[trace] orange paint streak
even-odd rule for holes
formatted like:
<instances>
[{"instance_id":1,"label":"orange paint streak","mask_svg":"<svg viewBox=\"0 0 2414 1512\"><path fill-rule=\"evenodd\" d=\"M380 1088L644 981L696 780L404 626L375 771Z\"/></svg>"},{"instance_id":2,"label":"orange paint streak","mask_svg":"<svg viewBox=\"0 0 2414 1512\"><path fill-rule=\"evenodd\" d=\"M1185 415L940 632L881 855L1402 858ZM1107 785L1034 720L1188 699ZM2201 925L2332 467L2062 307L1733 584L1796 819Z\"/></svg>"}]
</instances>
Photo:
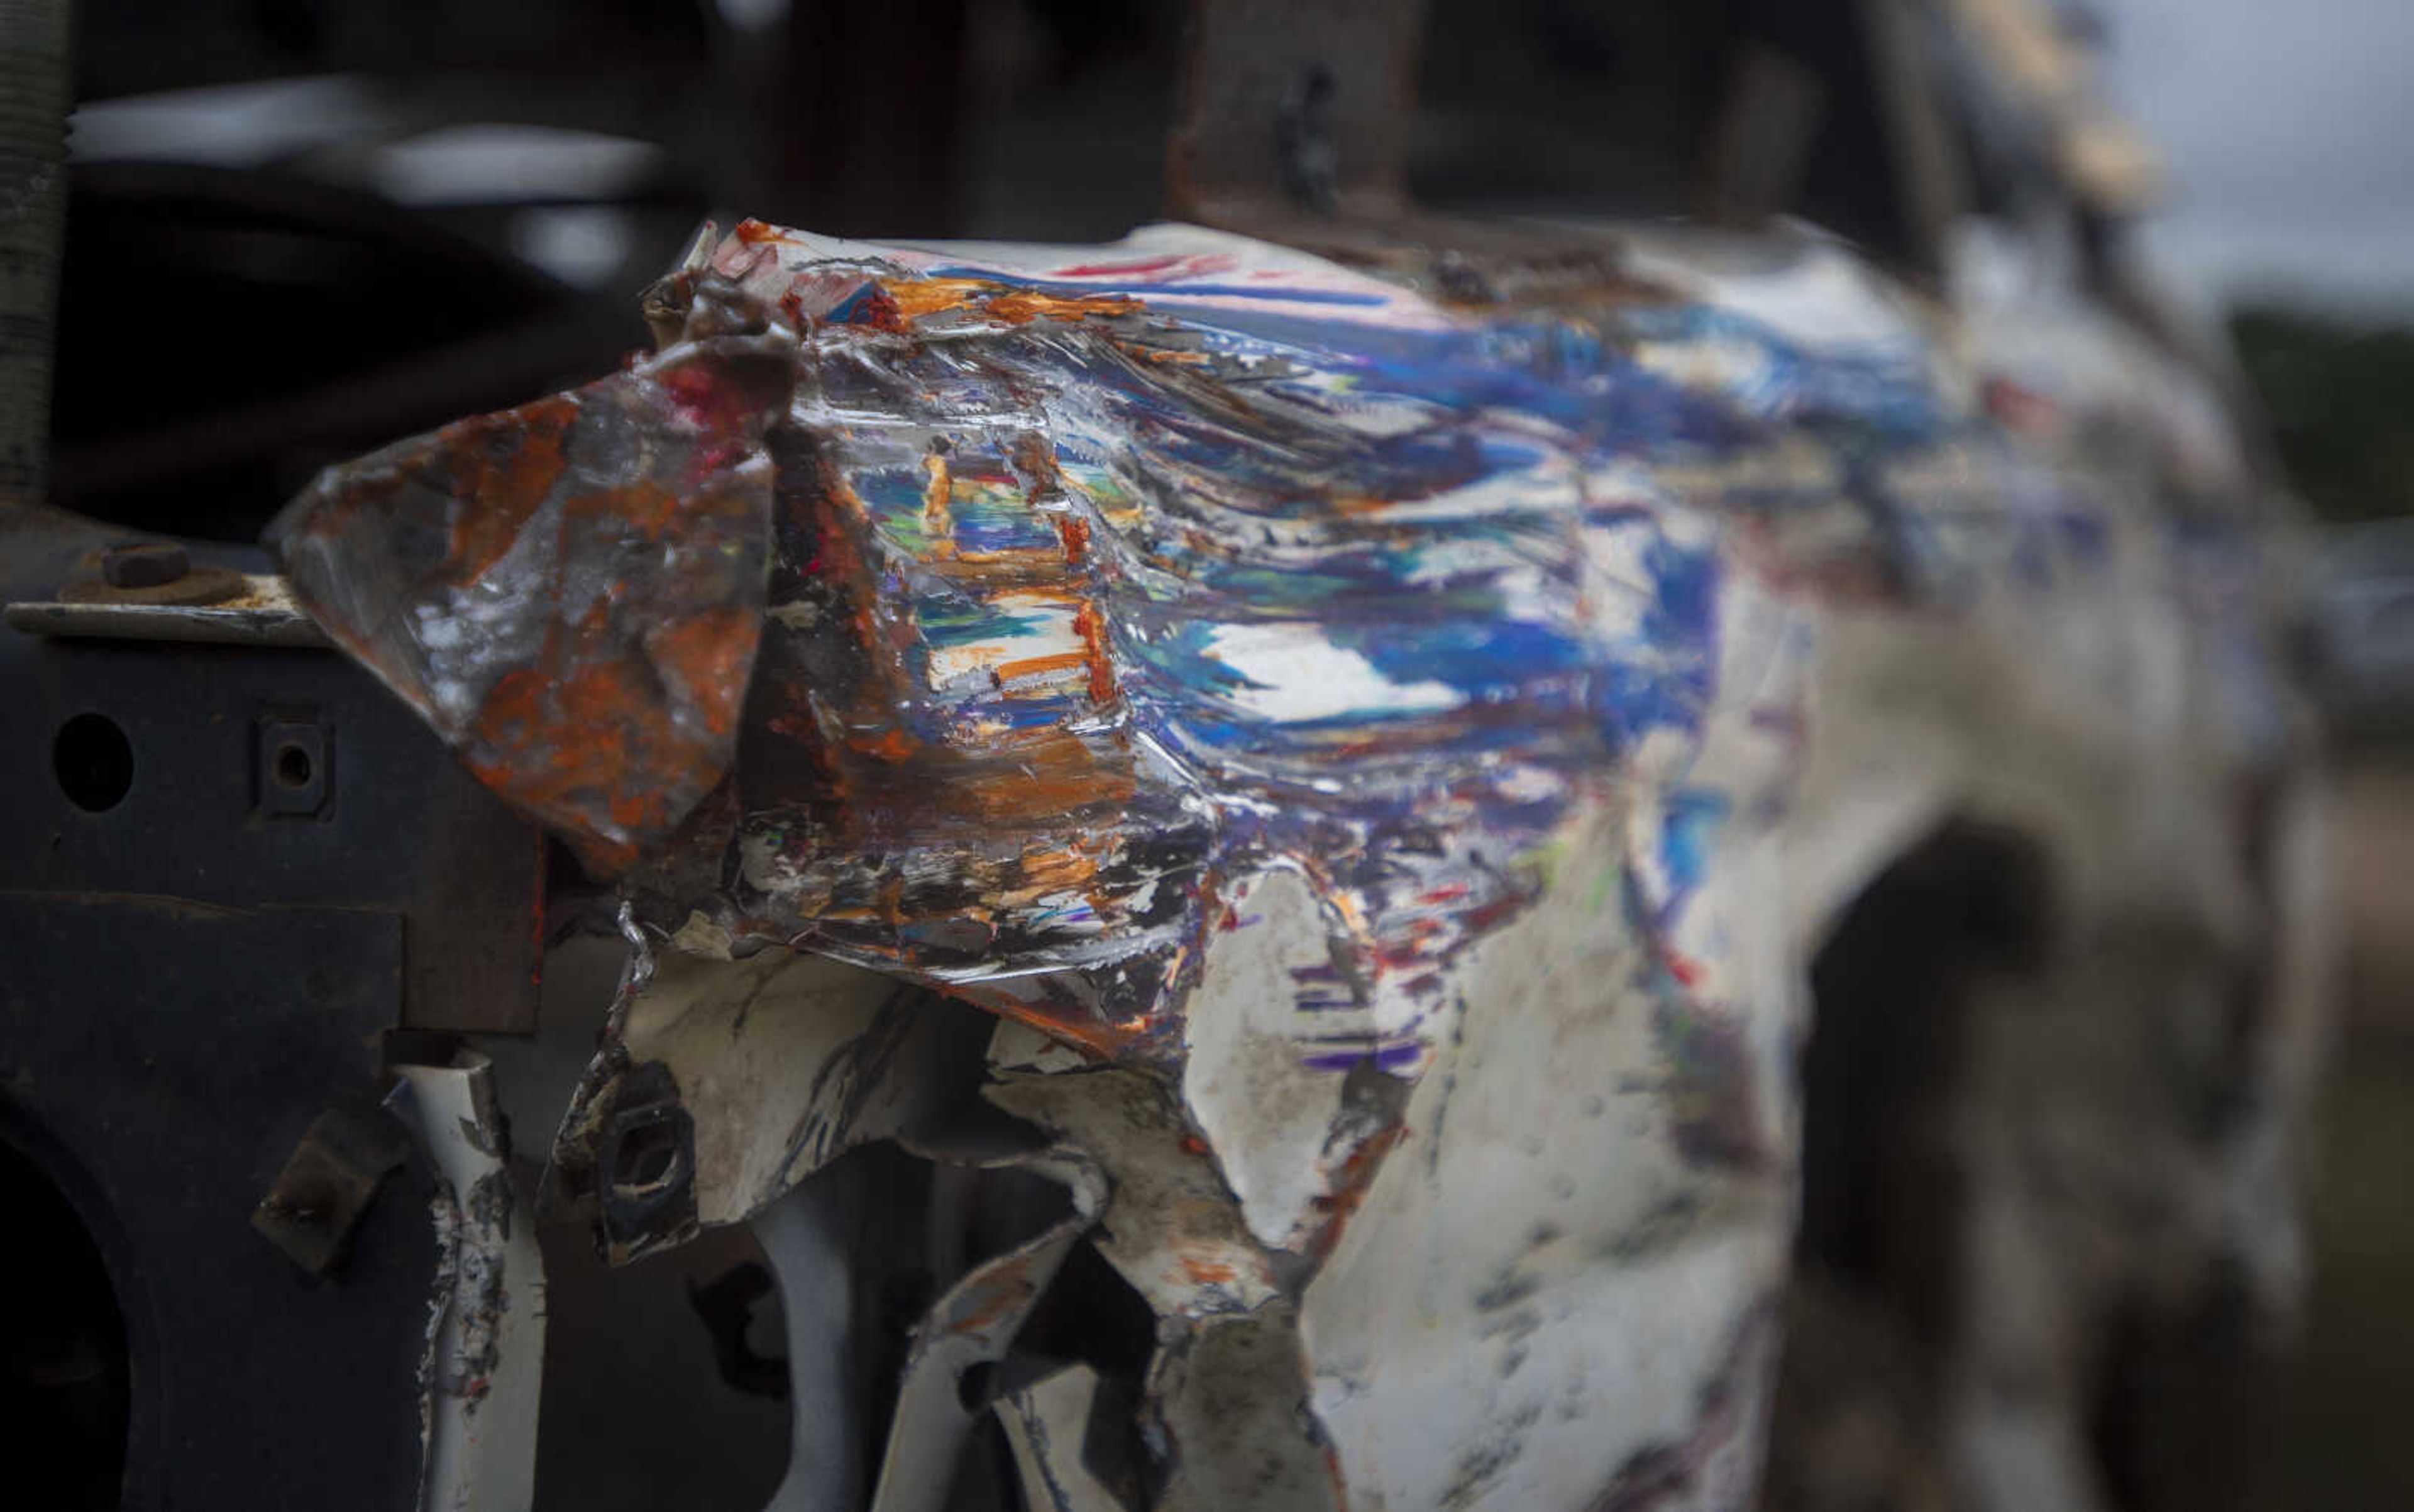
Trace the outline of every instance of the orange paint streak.
<instances>
[{"instance_id":1,"label":"orange paint streak","mask_svg":"<svg viewBox=\"0 0 2414 1512\"><path fill-rule=\"evenodd\" d=\"M1103 616L1095 604L1085 602L1076 614L1076 630L1083 641L1089 672L1088 694L1094 703L1104 704L1113 700L1116 689L1113 667L1108 652L1107 629Z\"/></svg>"},{"instance_id":2,"label":"orange paint streak","mask_svg":"<svg viewBox=\"0 0 2414 1512\"><path fill-rule=\"evenodd\" d=\"M932 795L946 811L988 824L1028 825L1034 815L1063 815L1129 800L1136 786L1131 772L1103 763L1080 738L1054 727L1021 732L992 743L955 773L916 771L916 782L934 784Z\"/></svg>"},{"instance_id":3,"label":"orange paint streak","mask_svg":"<svg viewBox=\"0 0 2414 1512\"><path fill-rule=\"evenodd\" d=\"M940 992L1074 1046L1095 1059L1110 1059L1144 1038L1137 1027L1069 1022L1024 1003L970 985L939 983Z\"/></svg>"},{"instance_id":4,"label":"orange paint streak","mask_svg":"<svg viewBox=\"0 0 2414 1512\"><path fill-rule=\"evenodd\" d=\"M1060 518L1056 523L1067 565L1078 566L1086 561L1090 546L1091 527L1086 519L1068 516Z\"/></svg>"},{"instance_id":5,"label":"orange paint streak","mask_svg":"<svg viewBox=\"0 0 2414 1512\"><path fill-rule=\"evenodd\" d=\"M953 555L951 502L952 484L946 457L933 452L923 458L923 466L928 476L923 498L923 516L925 530L934 552Z\"/></svg>"},{"instance_id":6,"label":"orange paint streak","mask_svg":"<svg viewBox=\"0 0 2414 1512\"><path fill-rule=\"evenodd\" d=\"M1238 1272L1236 1267L1227 1263L1204 1260L1190 1256L1183 1256L1179 1261L1184 1273L1191 1282L1199 1284L1228 1284L1237 1280Z\"/></svg>"},{"instance_id":7,"label":"orange paint streak","mask_svg":"<svg viewBox=\"0 0 2414 1512\"><path fill-rule=\"evenodd\" d=\"M1042 319L1066 322L1139 313L1144 308L1139 301L1125 296L1106 295L1062 296L971 278L882 279L877 287L893 302L901 319L909 322L945 312L976 308L991 318L1017 325Z\"/></svg>"},{"instance_id":8,"label":"orange paint streak","mask_svg":"<svg viewBox=\"0 0 2414 1512\"><path fill-rule=\"evenodd\" d=\"M944 544L944 551L965 567L986 569L978 575L980 579L992 582L1019 578L1052 578L1060 576L1065 563L1060 552L1040 548L1015 547L991 550L961 551L951 542Z\"/></svg>"},{"instance_id":9,"label":"orange paint streak","mask_svg":"<svg viewBox=\"0 0 2414 1512\"><path fill-rule=\"evenodd\" d=\"M1026 850L1020 859L1021 880L1028 887L1041 891L1065 891L1076 887L1096 876L1099 864L1095 857L1078 847L1055 850Z\"/></svg>"},{"instance_id":10,"label":"orange paint streak","mask_svg":"<svg viewBox=\"0 0 2414 1512\"><path fill-rule=\"evenodd\" d=\"M887 297L902 321L910 322L949 310L967 307L998 286L986 281L961 278L931 278L924 279L883 279L878 282L879 291Z\"/></svg>"},{"instance_id":11,"label":"orange paint streak","mask_svg":"<svg viewBox=\"0 0 2414 1512\"><path fill-rule=\"evenodd\" d=\"M994 675L1002 682L1073 670L1086 666L1088 659L1087 651L1074 651L1043 656L1023 658L999 663L993 668Z\"/></svg>"},{"instance_id":12,"label":"orange paint streak","mask_svg":"<svg viewBox=\"0 0 2414 1512\"><path fill-rule=\"evenodd\" d=\"M891 728L875 737L862 736L851 738L846 743L848 749L890 763L902 763L913 757L922 747L901 728Z\"/></svg>"},{"instance_id":13,"label":"orange paint streak","mask_svg":"<svg viewBox=\"0 0 2414 1512\"><path fill-rule=\"evenodd\" d=\"M1139 314L1144 307L1138 300L1123 296L1059 296L1028 290L1013 290L989 298L984 307L988 314L1014 324L1022 324L1040 318L1065 323L1093 318Z\"/></svg>"}]
</instances>

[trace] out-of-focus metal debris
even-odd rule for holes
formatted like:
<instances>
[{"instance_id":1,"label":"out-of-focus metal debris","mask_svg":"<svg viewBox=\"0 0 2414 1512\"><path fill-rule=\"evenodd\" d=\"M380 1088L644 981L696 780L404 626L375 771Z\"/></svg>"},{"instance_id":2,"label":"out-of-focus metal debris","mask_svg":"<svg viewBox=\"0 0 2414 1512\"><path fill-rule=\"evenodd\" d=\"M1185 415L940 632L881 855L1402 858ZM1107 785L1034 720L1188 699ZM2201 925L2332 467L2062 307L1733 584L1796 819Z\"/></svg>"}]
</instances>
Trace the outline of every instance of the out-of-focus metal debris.
<instances>
[{"instance_id":1,"label":"out-of-focus metal debris","mask_svg":"<svg viewBox=\"0 0 2414 1512\"><path fill-rule=\"evenodd\" d=\"M252 1225L306 1272L322 1276L334 1266L387 1174L409 1157L410 1132L380 1106L362 1098L340 1099L313 1121L251 1218Z\"/></svg>"},{"instance_id":2,"label":"out-of-focus metal debris","mask_svg":"<svg viewBox=\"0 0 2414 1512\"><path fill-rule=\"evenodd\" d=\"M767 1512L855 1512L864 1505L868 1471L862 1445L865 1411L857 1385L865 1371L849 1340L857 1314L854 1256L859 1241L851 1185L825 1172L805 1178L754 1218L753 1227L780 1286L787 1352L791 1430L787 1472L767 1505Z\"/></svg>"},{"instance_id":3,"label":"out-of-focus metal debris","mask_svg":"<svg viewBox=\"0 0 2414 1512\"><path fill-rule=\"evenodd\" d=\"M1169 196L1177 215L1205 221L1245 216L1304 218L1335 213L1363 217L1397 217L1407 206L1407 179L1424 0L1375 6L1338 0L1208 0L1195 7L1166 169Z\"/></svg>"},{"instance_id":4,"label":"out-of-focus metal debris","mask_svg":"<svg viewBox=\"0 0 2414 1512\"><path fill-rule=\"evenodd\" d=\"M1100 1403L1100 1377L1093 1368L1074 1364L1000 1396L992 1406L1006 1432L1026 1505L1036 1512L1134 1512L1133 1506L1094 1471L1082 1454L1093 1414L1113 1411L1113 1403Z\"/></svg>"},{"instance_id":5,"label":"out-of-focus metal debris","mask_svg":"<svg viewBox=\"0 0 2414 1512\"><path fill-rule=\"evenodd\" d=\"M425 1460L422 1505L428 1512L478 1512L526 1507L532 1505L545 1313L544 1267L531 1216L519 1212L508 1170L509 1136L496 1100L489 1061L474 1051L459 1051L449 1064L396 1067L422 1144L442 1178L431 1213L442 1252L422 1371Z\"/></svg>"},{"instance_id":6,"label":"out-of-focus metal debris","mask_svg":"<svg viewBox=\"0 0 2414 1512\"><path fill-rule=\"evenodd\" d=\"M978 1370L994 1370L1090 1218L1079 1212L1038 1236L977 1266L941 1296L923 1318L909 1353L871 1507L873 1512L941 1512L977 1415L989 1405L980 1397Z\"/></svg>"}]
</instances>

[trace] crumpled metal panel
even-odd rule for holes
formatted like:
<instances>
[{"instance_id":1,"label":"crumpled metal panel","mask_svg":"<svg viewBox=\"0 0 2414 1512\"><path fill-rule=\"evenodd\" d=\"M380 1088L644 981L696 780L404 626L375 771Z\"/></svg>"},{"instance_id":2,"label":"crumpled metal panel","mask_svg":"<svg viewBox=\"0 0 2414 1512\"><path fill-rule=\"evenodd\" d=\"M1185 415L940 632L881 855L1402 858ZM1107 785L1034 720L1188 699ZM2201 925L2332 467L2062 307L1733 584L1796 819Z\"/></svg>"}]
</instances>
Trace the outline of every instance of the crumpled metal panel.
<instances>
[{"instance_id":1,"label":"crumpled metal panel","mask_svg":"<svg viewBox=\"0 0 2414 1512\"><path fill-rule=\"evenodd\" d=\"M728 768L760 633L772 484L763 436L786 401L791 337L764 322L701 327L678 346L587 387L416 438L325 474L291 504L272 532L298 594L342 645L417 710L490 787L572 842L595 870L613 875L670 832Z\"/></svg>"},{"instance_id":2,"label":"crumpled metal panel","mask_svg":"<svg viewBox=\"0 0 2414 1512\"><path fill-rule=\"evenodd\" d=\"M904 1126L832 1095L833 1076L880 1080L869 991L813 1004L782 990L792 949L906 978L1019 1019L992 1043L984 1097L1039 1130L1047 1162L1095 1175L1082 1231L1158 1319L1140 1417L1169 1502L1525 1508L1739 1506L1751 1493L1795 1198L1802 967L1826 920L1875 870L1945 816L1986 814L2037 836L2079 918L2152 899L2212 948L2236 949L2248 887L2222 796L2292 749L2256 557L2255 487L2203 386L2137 340L2011 308L1953 323L1826 243L1625 241L1562 265L1387 251L1363 271L1244 238L1158 227L1106 249L871 247L747 223L659 289L652 308L684 333L599 397L617 435L700 446L660 372L746 372L726 477L770 475L760 558L732 507L705 534L723 555L606 531L603 559L656 551L651 602L604 615L629 633L564 641L553 603L594 604L584 559L543 552L553 519L444 469L469 430L400 450L428 481L379 502L390 460L335 470L289 516L286 540L311 610L410 695L429 623L484 603L499 614L476 675L603 691L498 762L477 694L445 730L494 783L622 875L633 926L680 966L633 990L565 1131L556 1175L604 1163L611 1121L678 1128L707 1189L643 1220L628 1254L710 1214L741 1217L846 1144ZM647 637L726 608L750 559L767 564L752 687L727 742ZM475 597L452 563L396 576L430 516L529 555L515 609ZM554 802L539 768L549 740L578 774ZM608 757L574 748L586 721L625 736Z\"/></svg>"}]
</instances>

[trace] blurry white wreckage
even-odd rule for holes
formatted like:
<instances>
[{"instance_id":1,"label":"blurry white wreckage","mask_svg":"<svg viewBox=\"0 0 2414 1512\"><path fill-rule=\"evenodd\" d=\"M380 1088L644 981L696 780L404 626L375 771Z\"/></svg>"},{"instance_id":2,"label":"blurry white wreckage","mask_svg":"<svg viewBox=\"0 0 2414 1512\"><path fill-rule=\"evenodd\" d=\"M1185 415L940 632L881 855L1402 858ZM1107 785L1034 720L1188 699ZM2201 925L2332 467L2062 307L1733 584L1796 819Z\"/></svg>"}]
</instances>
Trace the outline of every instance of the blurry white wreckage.
<instances>
[{"instance_id":1,"label":"blurry white wreckage","mask_svg":"<svg viewBox=\"0 0 2414 1512\"><path fill-rule=\"evenodd\" d=\"M1030 1507L1661 1509L1749 1505L1761 1485L1797 1247L1850 1279L1927 1286L1915 1467L1970 1505L2107 1505L2086 1443L2108 1329L2285 1317L2298 1269L2290 1174L2315 1025L2303 885L2307 732L2281 650L2286 520L2202 374L2035 270L1965 249L1945 297L1909 293L1822 236L1538 232L1512 254L1426 236L1347 259L1172 224L1098 247L858 244L753 223L706 238L647 301L660 348L589 386L406 442L321 475L274 535L300 604L492 786L616 888L631 964L545 1169L545 1210L587 1215L616 1263L751 1222L778 1273L792 1341L793 1465L776 1507L939 1508L976 1434L1002 1442ZM544 1280L462 1190L430 1384L430 1505L508 1505L529 1494ZM884 1229L904 1223L940 1265L893 1378L865 1390L847 1361ZM1961 879L1944 908L1860 933L1812 1025L1810 966L1855 900L1920 868ZM1804 1356L1806 1444L1771 1469L1771 1495L1821 1505L1820 1416L1851 1406ZM885 1144L930 1165L928 1209L876 1217L848 1154ZM1905 1088L1891 1036L1920 1041L1951 1085Z\"/></svg>"}]
</instances>

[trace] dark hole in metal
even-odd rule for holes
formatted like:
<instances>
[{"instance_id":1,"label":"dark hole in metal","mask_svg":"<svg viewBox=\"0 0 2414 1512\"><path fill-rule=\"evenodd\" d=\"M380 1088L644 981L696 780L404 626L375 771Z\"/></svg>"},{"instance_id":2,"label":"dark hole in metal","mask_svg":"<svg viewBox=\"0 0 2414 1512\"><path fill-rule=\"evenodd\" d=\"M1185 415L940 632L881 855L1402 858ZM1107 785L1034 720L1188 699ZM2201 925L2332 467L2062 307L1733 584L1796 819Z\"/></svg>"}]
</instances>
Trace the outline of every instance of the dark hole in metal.
<instances>
[{"instance_id":1,"label":"dark hole in metal","mask_svg":"<svg viewBox=\"0 0 2414 1512\"><path fill-rule=\"evenodd\" d=\"M991 1362L976 1362L961 1371L957 1383L959 1401L967 1414L977 1414L986 1409L994 1396L998 1375L998 1368Z\"/></svg>"},{"instance_id":2,"label":"dark hole in metal","mask_svg":"<svg viewBox=\"0 0 2414 1512\"><path fill-rule=\"evenodd\" d=\"M642 1125L624 1135L615 1184L625 1190L640 1190L661 1186L672 1175L678 1155L676 1133L666 1123Z\"/></svg>"},{"instance_id":3,"label":"dark hole in metal","mask_svg":"<svg viewBox=\"0 0 2414 1512\"><path fill-rule=\"evenodd\" d=\"M297 790L306 787L313 780L315 764L311 754L301 745L289 743L279 747L275 754L273 768L276 780L283 786Z\"/></svg>"},{"instance_id":4,"label":"dark hole in metal","mask_svg":"<svg viewBox=\"0 0 2414 1512\"><path fill-rule=\"evenodd\" d=\"M80 809L96 814L114 807L129 792L133 779L133 755L128 738L114 721L98 713L82 713L67 720L55 734L52 751L53 772L63 793Z\"/></svg>"},{"instance_id":5,"label":"dark hole in metal","mask_svg":"<svg viewBox=\"0 0 2414 1512\"><path fill-rule=\"evenodd\" d=\"M0 1209L8 1213L12 1273L26 1289L11 1315L6 1349L0 1349L0 1403L6 1406L11 1440L38 1450L49 1492L31 1495L31 1500L67 1510L119 1506L132 1395L132 1370L124 1319L100 1250L67 1198L40 1167L7 1139L0 1139Z\"/></svg>"}]
</instances>

